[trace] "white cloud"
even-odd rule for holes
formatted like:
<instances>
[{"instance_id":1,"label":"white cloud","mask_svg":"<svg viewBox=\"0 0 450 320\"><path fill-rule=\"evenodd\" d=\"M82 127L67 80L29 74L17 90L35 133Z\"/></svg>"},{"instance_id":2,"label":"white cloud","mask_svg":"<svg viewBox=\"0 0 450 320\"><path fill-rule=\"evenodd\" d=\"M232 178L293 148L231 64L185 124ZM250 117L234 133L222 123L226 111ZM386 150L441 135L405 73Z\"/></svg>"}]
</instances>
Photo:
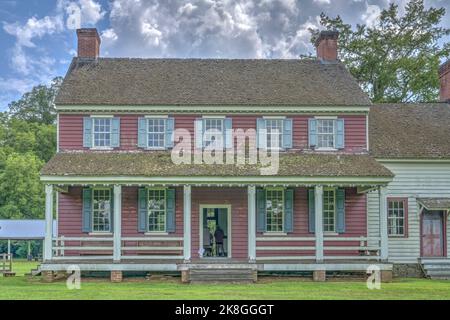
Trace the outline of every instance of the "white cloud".
<instances>
[{"instance_id":1,"label":"white cloud","mask_svg":"<svg viewBox=\"0 0 450 320\"><path fill-rule=\"evenodd\" d=\"M330 4L331 2L331 0L313 0L313 2L320 4Z\"/></svg>"},{"instance_id":2,"label":"white cloud","mask_svg":"<svg viewBox=\"0 0 450 320\"><path fill-rule=\"evenodd\" d=\"M366 10L362 15L361 18L365 24L369 27L370 27L374 26L377 22L380 16L381 12L382 11L380 7L376 5L367 5Z\"/></svg>"},{"instance_id":3,"label":"white cloud","mask_svg":"<svg viewBox=\"0 0 450 320\"><path fill-rule=\"evenodd\" d=\"M106 13L102 8L99 3L93 0L81 0L73 1L63 0L59 0L58 7L60 10L65 11L67 16L66 25L68 29L73 30L82 27L91 26L95 26L99 21L103 19Z\"/></svg>"}]
</instances>

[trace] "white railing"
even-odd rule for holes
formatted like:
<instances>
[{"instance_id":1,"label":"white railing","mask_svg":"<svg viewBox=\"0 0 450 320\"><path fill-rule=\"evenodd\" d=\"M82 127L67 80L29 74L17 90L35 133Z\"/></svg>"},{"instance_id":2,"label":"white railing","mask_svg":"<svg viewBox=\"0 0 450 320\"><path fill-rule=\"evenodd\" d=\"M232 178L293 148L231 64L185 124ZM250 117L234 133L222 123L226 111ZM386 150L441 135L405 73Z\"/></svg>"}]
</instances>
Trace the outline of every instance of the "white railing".
<instances>
[{"instance_id":1,"label":"white railing","mask_svg":"<svg viewBox=\"0 0 450 320\"><path fill-rule=\"evenodd\" d=\"M263 236L256 238L257 245L256 246L256 261L273 260L315 260L315 237L298 237L276 236ZM262 251L277 252L283 252L283 256L276 255L262 256L257 253ZM281 242L281 245L258 245L258 242ZM283 242L294 242L299 245L282 246ZM299 251L303 251L304 255L291 255L294 253L299 253ZM304 244L307 243L312 242L312 244Z\"/></svg>"},{"instance_id":2,"label":"white railing","mask_svg":"<svg viewBox=\"0 0 450 320\"><path fill-rule=\"evenodd\" d=\"M277 236L264 236L256 238L257 244L256 249L257 253L256 260L315 260L315 237L299 237ZM324 254L323 259L328 260L378 260L380 257L380 237L365 237L367 236L352 237L325 236L323 240L324 244ZM261 252L283 252L283 256L277 255L261 256ZM258 245L258 242L272 242L271 245ZM284 242L289 242L289 245L283 245ZM379 245L368 245L375 243ZM295 245L291 245L294 241ZM333 254L329 254L330 250ZM272 243L277 243L276 246ZM338 254L333 252L340 252ZM331 244L328 242L334 242Z\"/></svg>"},{"instance_id":3,"label":"white railing","mask_svg":"<svg viewBox=\"0 0 450 320\"><path fill-rule=\"evenodd\" d=\"M112 253L113 249L113 238L111 237L94 236L84 237L69 237L62 236L51 239L53 240L53 260L93 260L112 259L113 257Z\"/></svg>"},{"instance_id":4,"label":"white railing","mask_svg":"<svg viewBox=\"0 0 450 320\"><path fill-rule=\"evenodd\" d=\"M121 250L122 254L121 259L137 260L142 259L146 260L149 259L157 260L178 259L183 259L183 237L159 236L147 236L145 237L122 237L121 240L122 245Z\"/></svg>"}]
</instances>

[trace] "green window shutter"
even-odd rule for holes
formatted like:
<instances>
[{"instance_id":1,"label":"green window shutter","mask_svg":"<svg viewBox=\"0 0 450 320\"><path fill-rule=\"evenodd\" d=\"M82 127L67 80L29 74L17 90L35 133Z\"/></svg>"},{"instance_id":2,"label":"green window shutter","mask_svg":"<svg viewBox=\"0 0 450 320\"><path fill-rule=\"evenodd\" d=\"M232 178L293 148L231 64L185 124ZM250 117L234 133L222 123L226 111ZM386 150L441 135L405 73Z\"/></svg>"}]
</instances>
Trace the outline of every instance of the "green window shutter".
<instances>
[{"instance_id":1,"label":"green window shutter","mask_svg":"<svg viewBox=\"0 0 450 320\"><path fill-rule=\"evenodd\" d=\"M92 216L92 189L90 188L83 188L82 193L82 203L83 201L82 208L82 232L87 233L91 232L92 230L92 222L91 224Z\"/></svg>"},{"instance_id":2,"label":"green window shutter","mask_svg":"<svg viewBox=\"0 0 450 320\"><path fill-rule=\"evenodd\" d=\"M197 119L195 119L195 147L198 149L202 149L203 147L203 134L204 132L203 119L199 118Z\"/></svg>"},{"instance_id":3,"label":"green window shutter","mask_svg":"<svg viewBox=\"0 0 450 320\"><path fill-rule=\"evenodd\" d=\"M338 188L336 191L336 213L337 217L336 226L336 232L339 233L345 233L345 189L343 188Z\"/></svg>"},{"instance_id":4,"label":"green window shutter","mask_svg":"<svg viewBox=\"0 0 450 320\"><path fill-rule=\"evenodd\" d=\"M283 132L282 143L283 143L282 147L285 149L293 148L292 147L293 125L293 123L292 119L284 119L283 124Z\"/></svg>"},{"instance_id":5,"label":"green window shutter","mask_svg":"<svg viewBox=\"0 0 450 320\"><path fill-rule=\"evenodd\" d=\"M286 189L284 193L284 232L288 233L293 232L294 224L293 216L294 214L293 210L294 194L294 190L292 189Z\"/></svg>"},{"instance_id":6,"label":"green window shutter","mask_svg":"<svg viewBox=\"0 0 450 320\"><path fill-rule=\"evenodd\" d=\"M176 229L175 224L175 189L171 188L166 190L166 228L167 232L173 233Z\"/></svg>"},{"instance_id":7,"label":"green window shutter","mask_svg":"<svg viewBox=\"0 0 450 320\"><path fill-rule=\"evenodd\" d=\"M308 120L308 134L309 146L310 148L313 147L317 146L317 123L316 119L311 118L309 119Z\"/></svg>"},{"instance_id":8,"label":"green window shutter","mask_svg":"<svg viewBox=\"0 0 450 320\"><path fill-rule=\"evenodd\" d=\"M110 232L113 232L114 230L114 190L112 189L110 189Z\"/></svg>"},{"instance_id":9,"label":"green window shutter","mask_svg":"<svg viewBox=\"0 0 450 320\"><path fill-rule=\"evenodd\" d=\"M335 148L340 149L344 148L345 144L345 132L344 119L337 119L335 122L336 133L335 136Z\"/></svg>"},{"instance_id":10,"label":"green window shutter","mask_svg":"<svg viewBox=\"0 0 450 320\"><path fill-rule=\"evenodd\" d=\"M257 147L262 149L266 149L267 147L266 125L264 118L258 118L257 121Z\"/></svg>"},{"instance_id":11,"label":"green window shutter","mask_svg":"<svg viewBox=\"0 0 450 320\"><path fill-rule=\"evenodd\" d=\"M166 119L165 146L167 148L173 148L174 144L174 118L168 118Z\"/></svg>"},{"instance_id":12,"label":"green window shutter","mask_svg":"<svg viewBox=\"0 0 450 320\"><path fill-rule=\"evenodd\" d=\"M92 125L93 125L91 117L84 117L83 120L83 147L90 148L92 148Z\"/></svg>"},{"instance_id":13,"label":"green window shutter","mask_svg":"<svg viewBox=\"0 0 450 320\"><path fill-rule=\"evenodd\" d=\"M226 149L230 149L233 148L233 141L232 122L232 118L225 118L224 121L224 139L225 147Z\"/></svg>"},{"instance_id":14,"label":"green window shutter","mask_svg":"<svg viewBox=\"0 0 450 320\"><path fill-rule=\"evenodd\" d=\"M147 119L143 117L139 117L141 118L138 118L138 147L141 148L146 148L147 146Z\"/></svg>"},{"instance_id":15,"label":"green window shutter","mask_svg":"<svg viewBox=\"0 0 450 320\"><path fill-rule=\"evenodd\" d=\"M147 189L145 188L139 188L138 191L138 232L147 232L148 218L148 198Z\"/></svg>"},{"instance_id":16,"label":"green window shutter","mask_svg":"<svg viewBox=\"0 0 450 320\"><path fill-rule=\"evenodd\" d=\"M308 202L309 222L309 232L314 233L315 231L315 190L313 189L308 189Z\"/></svg>"},{"instance_id":17,"label":"green window shutter","mask_svg":"<svg viewBox=\"0 0 450 320\"><path fill-rule=\"evenodd\" d=\"M256 192L256 198L257 222L256 220L257 226L257 231L260 232L265 232L266 230L266 194L264 189L257 189Z\"/></svg>"},{"instance_id":18,"label":"green window shutter","mask_svg":"<svg viewBox=\"0 0 450 320\"><path fill-rule=\"evenodd\" d=\"M116 148L120 146L120 118L119 118L116 117L111 119L111 147Z\"/></svg>"}]
</instances>

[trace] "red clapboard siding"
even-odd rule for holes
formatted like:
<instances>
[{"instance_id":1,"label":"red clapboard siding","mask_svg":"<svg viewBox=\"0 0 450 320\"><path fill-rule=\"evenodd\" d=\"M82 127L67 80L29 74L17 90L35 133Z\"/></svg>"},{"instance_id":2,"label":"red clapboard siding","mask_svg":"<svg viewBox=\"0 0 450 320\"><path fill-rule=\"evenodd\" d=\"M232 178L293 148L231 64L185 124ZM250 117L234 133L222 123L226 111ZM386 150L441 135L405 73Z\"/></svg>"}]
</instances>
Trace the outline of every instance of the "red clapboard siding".
<instances>
[{"instance_id":1,"label":"red clapboard siding","mask_svg":"<svg viewBox=\"0 0 450 320\"><path fill-rule=\"evenodd\" d=\"M221 205L231 205L231 216L232 224L231 228L232 250L232 257L235 258L247 259L248 255L247 251L248 245L248 236L247 195L247 188L198 188L192 187L191 201L192 209L191 223L192 233L191 254L193 258L198 258L200 241L199 231L200 223L200 205L206 205L210 204Z\"/></svg>"},{"instance_id":2,"label":"red clapboard siding","mask_svg":"<svg viewBox=\"0 0 450 320\"><path fill-rule=\"evenodd\" d=\"M73 115L61 114L59 118L59 144L61 150L83 150L83 115ZM360 152L366 148L366 117L363 115L346 115L341 118L345 119L345 152ZM115 115L121 118L121 133L120 146L119 150L133 150L137 149L137 141L138 119L144 115ZM292 116L293 120L293 149L308 149L308 119L314 115L303 115L299 116ZM196 118L201 117L201 115L175 115L175 129L187 129L191 134L191 142L194 143L194 122ZM256 130L256 120L259 116L232 116L234 129L242 129L246 130L252 128Z\"/></svg>"},{"instance_id":3,"label":"red clapboard siding","mask_svg":"<svg viewBox=\"0 0 450 320\"><path fill-rule=\"evenodd\" d=\"M356 188L346 188L346 199L345 203L346 217L346 232L337 236L339 237L353 237L366 236L367 232L366 223L366 198L365 194L356 194ZM309 232L309 224L308 209L307 192L307 188L296 188L294 194L294 231L288 234L288 237L302 237L315 236ZM305 256L315 255L314 250L290 251L265 251L257 250L257 257L272 256L281 256L285 255L294 256ZM258 241L256 246L262 246L266 247L275 246L315 246L314 241L269 241ZM327 241L324 245L333 246L358 246L360 242ZM329 255L357 255L357 251L350 252L348 251L325 251L324 254ZM259 231L257 237L264 236Z\"/></svg>"}]
</instances>

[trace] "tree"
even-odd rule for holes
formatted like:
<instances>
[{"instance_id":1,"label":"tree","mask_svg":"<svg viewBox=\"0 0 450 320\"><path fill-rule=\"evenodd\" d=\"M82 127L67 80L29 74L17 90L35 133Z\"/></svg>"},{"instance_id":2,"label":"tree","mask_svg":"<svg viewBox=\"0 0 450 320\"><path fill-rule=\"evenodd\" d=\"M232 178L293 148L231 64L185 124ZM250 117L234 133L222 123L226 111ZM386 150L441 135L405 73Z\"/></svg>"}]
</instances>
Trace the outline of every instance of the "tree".
<instances>
[{"instance_id":1,"label":"tree","mask_svg":"<svg viewBox=\"0 0 450 320\"><path fill-rule=\"evenodd\" d=\"M39 172L43 164L41 160L31 153L22 154L12 153L7 158L4 164L4 167L0 175L0 217L4 219L22 219L43 218L44 214L44 195L43 186L40 181Z\"/></svg>"},{"instance_id":2,"label":"tree","mask_svg":"<svg viewBox=\"0 0 450 320\"><path fill-rule=\"evenodd\" d=\"M450 29L439 26L441 21L445 14L445 8L433 8L425 9L423 0L411 0L406 6L404 15L400 16L397 5L393 4L381 12L379 19L372 26L362 25L357 25L354 31L350 24L344 23L341 17L331 18L321 13L321 25L328 30L336 30L340 33L338 42L340 59L346 65L350 72L358 81L374 102L424 102L437 100L439 84L438 73L439 64L442 59L448 57L450 53L450 42L439 46L439 40L443 37L450 34ZM311 30L313 43L317 38L318 30Z\"/></svg>"},{"instance_id":3,"label":"tree","mask_svg":"<svg viewBox=\"0 0 450 320\"><path fill-rule=\"evenodd\" d=\"M9 104L9 115L12 117L30 122L35 122L48 125L54 124L56 119L56 115L54 101L62 83L62 77L58 77L53 79L52 83L48 86L42 85L35 86L31 91L24 94L20 99Z\"/></svg>"}]
</instances>

